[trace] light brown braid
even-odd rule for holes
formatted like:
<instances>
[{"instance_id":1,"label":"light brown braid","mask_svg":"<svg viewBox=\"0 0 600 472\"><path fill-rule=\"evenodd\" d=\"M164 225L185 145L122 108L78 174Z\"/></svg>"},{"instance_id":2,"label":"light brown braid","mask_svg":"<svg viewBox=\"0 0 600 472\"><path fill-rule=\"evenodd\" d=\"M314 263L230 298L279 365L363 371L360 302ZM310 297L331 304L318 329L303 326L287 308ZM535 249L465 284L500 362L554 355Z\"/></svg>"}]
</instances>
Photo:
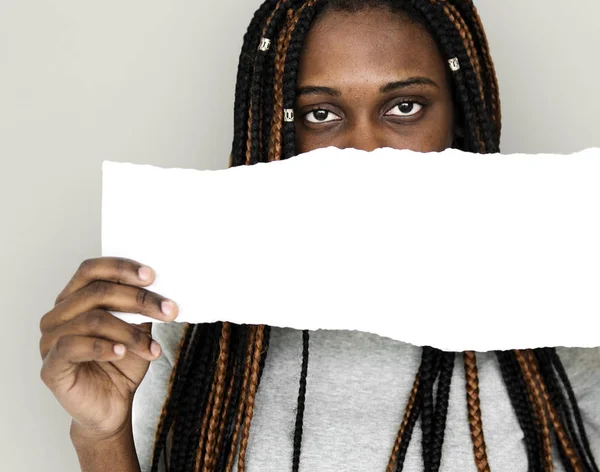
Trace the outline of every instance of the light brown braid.
<instances>
[{"instance_id":1,"label":"light brown braid","mask_svg":"<svg viewBox=\"0 0 600 472\"><path fill-rule=\"evenodd\" d=\"M541 394L539 389L534 380L529 363L521 350L514 350L515 354L523 375L531 401L534 407L534 412L536 420L542 431L542 441L544 460L544 468L545 472L551 472L554 470L552 454L551 439L550 432Z\"/></svg>"},{"instance_id":2,"label":"light brown braid","mask_svg":"<svg viewBox=\"0 0 600 472\"><path fill-rule=\"evenodd\" d=\"M482 418L480 406L478 373L476 356L473 351L465 351L463 355L464 361L468 410L468 416L475 460L476 465L479 472L490 472L490 467L488 461L482 422Z\"/></svg>"},{"instance_id":3,"label":"light brown braid","mask_svg":"<svg viewBox=\"0 0 600 472\"><path fill-rule=\"evenodd\" d=\"M225 398L220 421L218 427L217 436L217 440L215 450L213 463L211 464L211 468L214 468L216 461L220 454L221 450L221 445L225 429L225 425L229 404L230 403L236 376L232 375L229 384Z\"/></svg>"},{"instance_id":4,"label":"light brown braid","mask_svg":"<svg viewBox=\"0 0 600 472\"><path fill-rule=\"evenodd\" d=\"M283 79L288 48L290 44L295 27L304 9L312 7L318 0L308 0L294 13L292 9L288 9L288 20L286 25L282 30L278 42L278 48L275 63L275 70L273 86L274 107L269 148L269 161L280 160L282 152L282 147L281 143L282 139L281 133L283 124L283 109L284 105L283 100Z\"/></svg>"},{"instance_id":5,"label":"light brown braid","mask_svg":"<svg viewBox=\"0 0 600 472\"><path fill-rule=\"evenodd\" d=\"M216 380L214 403L211 409L211 417L208 426L207 441L205 450L203 472L207 472L214 467L213 461L217 460L213 454L217 438L217 433L218 423L220 419L221 407L223 403L225 394L225 389L226 373L229 355L229 346L231 334L231 325L225 321L222 326L222 333L219 342L220 347L215 376Z\"/></svg>"},{"instance_id":6,"label":"light brown braid","mask_svg":"<svg viewBox=\"0 0 600 472\"><path fill-rule=\"evenodd\" d=\"M413 386L405 411L404 417L398 432L386 470L386 472L394 472L394 470L396 459L405 430L409 420L410 415L414 407L420 382L420 373L417 373Z\"/></svg>"},{"instance_id":7,"label":"light brown braid","mask_svg":"<svg viewBox=\"0 0 600 472\"><path fill-rule=\"evenodd\" d=\"M239 404L237 412L234 432L232 440L232 447L229 453L226 468L226 472L231 472L233 467L235 454L239 435L240 427L246 406L246 394L248 387L248 382L250 375L250 371L252 359L253 347L255 343L256 326L248 326L249 333L248 338L247 350L244 365L242 385Z\"/></svg>"},{"instance_id":8,"label":"light brown braid","mask_svg":"<svg viewBox=\"0 0 600 472\"><path fill-rule=\"evenodd\" d=\"M281 132L283 124L283 80L285 65L286 52L289 45L288 36L288 31L292 28L292 24L294 17L292 8L287 11L287 20L286 24L281 31L277 43L277 48L274 65L273 98L274 111L271 126L268 160L271 161L279 160L281 156ZM291 32L289 35L291 39Z\"/></svg>"},{"instance_id":9,"label":"light brown braid","mask_svg":"<svg viewBox=\"0 0 600 472\"><path fill-rule=\"evenodd\" d=\"M258 378L264 331L265 325L258 325L256 328L256 336L254 344L254 351L252 359L250 377L248 385L248 394L246 400L247 407L246 407L243 427L240 442L240 448L238 460L238 472L245 472L245 459L247 448L251 423L253 415L254 403L258 386Z\"/></svg>"}]
</instances>

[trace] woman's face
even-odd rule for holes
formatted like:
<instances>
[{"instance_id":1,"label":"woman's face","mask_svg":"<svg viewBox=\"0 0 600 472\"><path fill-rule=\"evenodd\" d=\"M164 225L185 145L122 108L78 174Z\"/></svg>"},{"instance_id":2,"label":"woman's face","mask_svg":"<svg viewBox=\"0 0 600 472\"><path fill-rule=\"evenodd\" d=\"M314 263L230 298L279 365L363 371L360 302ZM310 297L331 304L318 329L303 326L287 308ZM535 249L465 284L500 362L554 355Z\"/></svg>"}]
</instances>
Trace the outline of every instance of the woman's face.
<instances>
[{"instance_id":1,"label":"woman's face","mask_svg":"<svg viewBox=\"0 0 600 472\"><path fill-rule=\"evenodd\" d=\"M354 13L327 11L316 21L309 32L301 55L298 82L296 116L296 136L298 153L329 146L360 149L370 151L382 146L423 152L444 150L452 145L454 128L452 95L448 82L447 63L443 60L433 39L425 29L400 15L390 13L387 9L376 8Z\"/></svg>"}]
</instances>

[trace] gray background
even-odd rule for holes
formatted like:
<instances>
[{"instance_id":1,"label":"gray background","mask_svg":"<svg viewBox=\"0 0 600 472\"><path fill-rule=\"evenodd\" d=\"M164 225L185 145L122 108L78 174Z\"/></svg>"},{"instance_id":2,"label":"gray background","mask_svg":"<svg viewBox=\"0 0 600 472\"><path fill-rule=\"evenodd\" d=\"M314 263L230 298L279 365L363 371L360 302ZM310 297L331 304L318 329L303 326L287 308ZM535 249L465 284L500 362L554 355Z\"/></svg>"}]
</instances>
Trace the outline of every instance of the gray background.
<instances>
[{"instance_id":1,"label":"gray background","mask_svg":"<svg viewBox=\"0 0 600 472\"><path fill-rule=\"evenodd\" d=\"M232 121L232 109L237 60L243 33L259 1L221 0L217 2L200 1L108 0L103 2L6 0L0 1L0 222L0 304L5 327L0 334L0 454L3 471L77 471L78 463L68 435L70 420L39 378L39 321L83 259L100 255L101 161L106 159L171 167L214 169L227 167ZM600 1L586 0L571 2L532 0L481 0L476 2L486 28L499 79L503 106L503 152L571 152L600 145L597 118L600 114L600 97L595 86L600 77L600 34L595 26L600 15Z\"/></svg>"}]
</instances>

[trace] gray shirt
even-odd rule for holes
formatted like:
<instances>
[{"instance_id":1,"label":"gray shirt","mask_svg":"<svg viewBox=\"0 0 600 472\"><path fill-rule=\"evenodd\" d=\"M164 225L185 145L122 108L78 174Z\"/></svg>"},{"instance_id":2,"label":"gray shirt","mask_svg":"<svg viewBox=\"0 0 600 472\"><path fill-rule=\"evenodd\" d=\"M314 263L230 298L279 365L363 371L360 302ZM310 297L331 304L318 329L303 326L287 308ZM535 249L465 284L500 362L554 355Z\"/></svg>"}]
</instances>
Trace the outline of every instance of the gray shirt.
<instances>
[{"instance_id":1,"label":"gray shirt","mask_svg":"<svg viewBox=\"0 0 600 472\"><path fill-rule=\"evenodd\" d=\"M420 361L422 348L360 331L310 331L310 348L300 470L359 472L385 471ZM246 459L246 471L251 472L279 472L291 470L293 437L302 354L301 330L272 328L270 346L263 375L256 399ZM477 352L483 425L491 471L527 471L527 461L522 433L508 396L495 355ZM134 399L134 437L142 472L149 471L158 417L162 409L170 374L184 325L179 323L153 324L153 335L162 346L164 354L153 362ZM596 461L600 462L600 347L591 349L575 348L557 348L573 386ZM448 413L440 471L476 471L468 422L464 370L461 356L457 356L451 386ZM407 453L404 468L408 472L424 470L421 455L421 429L417 422ZM558 451L554 449L555 471L562 471Z\"/></svg>"}]
</instances>

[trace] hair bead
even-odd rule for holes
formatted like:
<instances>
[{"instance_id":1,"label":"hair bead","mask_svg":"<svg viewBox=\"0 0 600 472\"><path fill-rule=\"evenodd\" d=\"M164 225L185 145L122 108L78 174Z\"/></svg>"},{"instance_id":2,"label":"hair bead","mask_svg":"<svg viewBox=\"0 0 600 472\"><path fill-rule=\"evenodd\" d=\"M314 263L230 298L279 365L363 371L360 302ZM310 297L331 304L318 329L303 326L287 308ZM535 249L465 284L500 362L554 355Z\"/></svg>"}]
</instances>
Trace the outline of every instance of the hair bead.
<instances>
[{"instance_id":1,"label":"hair bead","mask_svg":"<svg viewBox=\"0 0 600 472\"><path fill-rule=\"evenodd\" d=\"M271 40L267 38L262 38L258 48L259 50L264 52L269 50L271 44Z\"/></svg>"},{"instance_id":2,"label":"hair bead","mask_svg":"<svg viewBox=\"0 0 600 472\"><path fill-rule=\"evenodd\" d=\"M284 121L287 122L294 122L295 117L294 116L294 110L292 109L284 109Z\"/></svg>"},{"instance_id":3,"label":"hair bead","mask_svg":"<svg viewBox=\"0 0 600 472\"><path fill-rule=\"evenodd\" d=\"M450 68L453 72L457 71L460 69L460 65L459 61L457 57L454 57L448 61Z\"/></svg>"}]
</instances>

